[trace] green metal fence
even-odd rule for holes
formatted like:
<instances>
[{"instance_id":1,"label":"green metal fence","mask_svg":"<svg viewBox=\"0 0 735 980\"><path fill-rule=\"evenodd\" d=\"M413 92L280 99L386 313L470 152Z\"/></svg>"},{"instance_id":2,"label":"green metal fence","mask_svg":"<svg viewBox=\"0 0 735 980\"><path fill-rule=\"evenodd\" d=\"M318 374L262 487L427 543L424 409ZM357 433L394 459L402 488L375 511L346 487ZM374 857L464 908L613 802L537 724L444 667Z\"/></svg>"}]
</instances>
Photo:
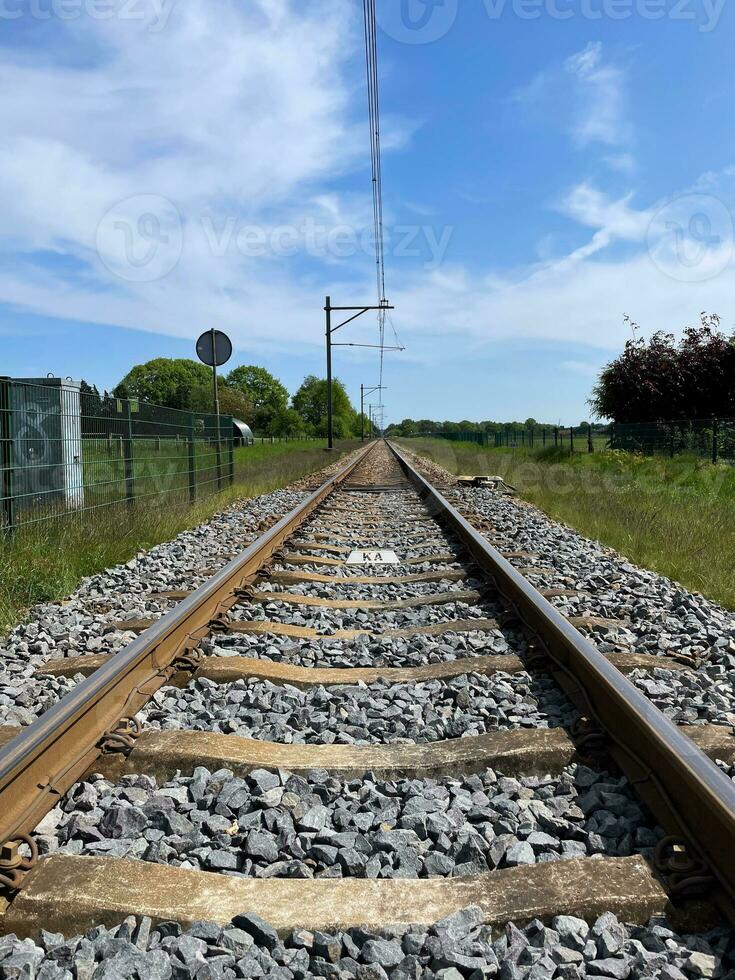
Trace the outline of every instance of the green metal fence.
<instances>
[{"instance_id":1,"label":"green metal fence","mask_svg":"<svg viewBox=\"0 0 735 980\"><path fill-rule=\"evenodd\" d=\"M172 501L195 501L198 497L225 487L234 477L232 417L179 411L131 399L119 399L92 391L82 391L77 383L54 378L30 382L0 378L0 527L6 531L60 517L164 497Z\"/></svg>"},{"instance_id":2,"label":"green metal fence","mask_svg":"<svg viewBox=\"0 0 735 980\"><path fill-rule=\"evenodd\" d=\"M452 441L470 442L486 447L521 449L563 448L573 452L594 452L610 449L641 453L645 455L691 455L714 461L735 461L735 419L709 419L632 423L588 424L576 426L524 426L510 424L499 428L482 430L442 430L417 434L422 437L446 439Z\"/></svg>"}]
</instances>

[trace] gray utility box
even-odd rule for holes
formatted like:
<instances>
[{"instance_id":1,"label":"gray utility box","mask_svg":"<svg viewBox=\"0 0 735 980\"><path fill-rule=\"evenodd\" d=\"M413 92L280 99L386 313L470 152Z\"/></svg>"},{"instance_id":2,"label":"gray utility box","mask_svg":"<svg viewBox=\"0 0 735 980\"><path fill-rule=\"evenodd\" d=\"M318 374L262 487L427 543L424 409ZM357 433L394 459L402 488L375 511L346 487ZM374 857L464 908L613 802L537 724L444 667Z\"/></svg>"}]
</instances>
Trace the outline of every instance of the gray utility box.
<instances>
[{"instance_id":1,"label":"gray utility box","mask_svg":"<svg viewBox=\"0 0 735 980\"><path fill-rule=\"evenodd\" d=\"M84 485L80 383L57 378L9 379L0 382L5 388L3 401L5 410L3 441L5 445L3 456L5 511L10 524L15 524L21 513L29 520L28 510L36 511L39 518L53 511L81 508L84 504Z\"/></svg>"}]
</instances>

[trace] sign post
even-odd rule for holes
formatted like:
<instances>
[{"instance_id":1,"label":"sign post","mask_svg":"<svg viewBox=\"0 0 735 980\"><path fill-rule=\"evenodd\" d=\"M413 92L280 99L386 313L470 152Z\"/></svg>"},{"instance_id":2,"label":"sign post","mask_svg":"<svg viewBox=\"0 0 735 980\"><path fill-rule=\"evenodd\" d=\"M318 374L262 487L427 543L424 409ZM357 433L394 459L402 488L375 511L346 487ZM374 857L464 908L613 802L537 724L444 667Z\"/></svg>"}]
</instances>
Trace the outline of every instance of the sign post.
<instances>
[{"instance_id":1,"label":"sign post","mask_svg":"<svg viewBox=\"0 0 735 980\"><path fill-rule=\"evenodd\" d=\"M200 335L196 345L196 351L199 358L204 364L212 367L213 373L213 397L214 411L216 418L216 447L218 488L222 489L221 441L220 404L218 389L217 367L223 365L229 361L233 352L233 347L230 338L224 333L213 328Z\"/></svg>"}]
</instances>

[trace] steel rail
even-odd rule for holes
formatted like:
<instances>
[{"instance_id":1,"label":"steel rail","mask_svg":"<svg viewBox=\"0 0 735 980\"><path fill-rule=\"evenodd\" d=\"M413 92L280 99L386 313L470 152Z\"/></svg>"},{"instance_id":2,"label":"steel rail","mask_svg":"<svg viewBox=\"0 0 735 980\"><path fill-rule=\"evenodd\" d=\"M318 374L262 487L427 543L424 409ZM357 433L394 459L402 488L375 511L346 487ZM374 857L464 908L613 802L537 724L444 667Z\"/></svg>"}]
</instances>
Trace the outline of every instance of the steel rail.
<instances>
[{"instance_id":1,"label":"steel rail","mask_svg":"<svg viewBox=\"0 0 735 980\"><path fill-rule=\"evenodd\" d=\"M9 853L17 852L17 847L74 783L87 772L101 754L106 735L115 746L130 735L119 729L120 722L131 718L176 671L176 662L196 648L219 613L231 606L235 591L250 583L262 567L324 500L361 464L378 443L371 443L351 462L346 465L188 597L108 661L0 750L0 876Z\"/></svg>"},{"instance_id":2,"label":"steel rail","mask_svg":"<svg viewBox=\"0 0 735 980\"><path fill-rule=\"evenodd\" d=\"M586 708L614 746L613 755L666 831L689 850L675 856L670 868L661 871L672 876L684 868L683 880L706 882L706 874L714 875L731 901L720 895L728 914L732 914L731 900L735 898L735 785L712 761L548 602L427 479L416 470L393 444L388 444L404 471L430 505L434 514L455 531L482 570L493 580L502 594L517 608L526 624L541 638L547 653L562 672L573 677L578 693L582 693ZM707 867L697 868L692 856L696 855ZM710 892L717 890L712 878Z\"/></svg>"}]
</instances>

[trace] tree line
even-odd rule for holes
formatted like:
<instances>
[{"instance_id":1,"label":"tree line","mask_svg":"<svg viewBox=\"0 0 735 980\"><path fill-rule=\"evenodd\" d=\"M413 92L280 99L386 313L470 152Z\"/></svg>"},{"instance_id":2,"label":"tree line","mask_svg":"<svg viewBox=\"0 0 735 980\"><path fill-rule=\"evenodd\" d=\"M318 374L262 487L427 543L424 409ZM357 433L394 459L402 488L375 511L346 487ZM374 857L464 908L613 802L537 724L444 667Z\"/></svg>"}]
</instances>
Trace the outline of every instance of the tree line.
<instances>
[{"instance_id":1,"label":"tree line","mask_svg":"<svg viewBox=\"0 0 735 980\"><path fill-rule=\"evenodd\" d=\"M244 421L259 435L282 436L312 435L326 437L327 381L312 375L307 376L293 396L279 380L263 367L243 364L217 380L221 412ZM211 368L191 359L157 358L132 368L112 391L114 398L132 398L173 409L207 413L213 411L213 385ZM343 383L335 379L333 385L334 434L338 440L360 436L361 424L359 412L353 407ZM365 419L365 433L370 434L370 421Z\"/></svg>"},{"instance_id":2,"label":"tree line","mask_svg":"<svg viewBox=\"0 0 735 980\"><path fill-rule=\"evenodd\" d=\"M657 331L648 340L635 336L639 326L626 316L625 321L632 329L635 338L627 342L622 353L603 368L589 400L595 417L615 423L683 422L696 420L735 419L735 332L723 332L719 315L702 313L699 326L686 328L678 342L673 334ZM388 427L387 434L403 437L439 433L449 434L539 428L553 429L558 423L539 422L531 417L522 422L413 420L409 418ZM604 424L592 423L595 432L610 428ZM578 426L585 430L589 423L583 420Z\"/></svg>"},{"instance_id":3,"label":"tree line","mask_svg":"<svg viewBox=\"0 0 735 980\"><path fill-rule=\"evenodd\" d=\"M389 425L386 430L386 434L402 437L410 437L424 435L433 435L437 433L448 435L463 433L476 433L509 429L513 430L543 427L553 428L555 423L538 422L535 418L529 418L524 421L502 422L490 420L475 422L467 420L459 421L438 421L426 419L416 420L408 418L401 422Z\"/></svg>"}]
</instances>

